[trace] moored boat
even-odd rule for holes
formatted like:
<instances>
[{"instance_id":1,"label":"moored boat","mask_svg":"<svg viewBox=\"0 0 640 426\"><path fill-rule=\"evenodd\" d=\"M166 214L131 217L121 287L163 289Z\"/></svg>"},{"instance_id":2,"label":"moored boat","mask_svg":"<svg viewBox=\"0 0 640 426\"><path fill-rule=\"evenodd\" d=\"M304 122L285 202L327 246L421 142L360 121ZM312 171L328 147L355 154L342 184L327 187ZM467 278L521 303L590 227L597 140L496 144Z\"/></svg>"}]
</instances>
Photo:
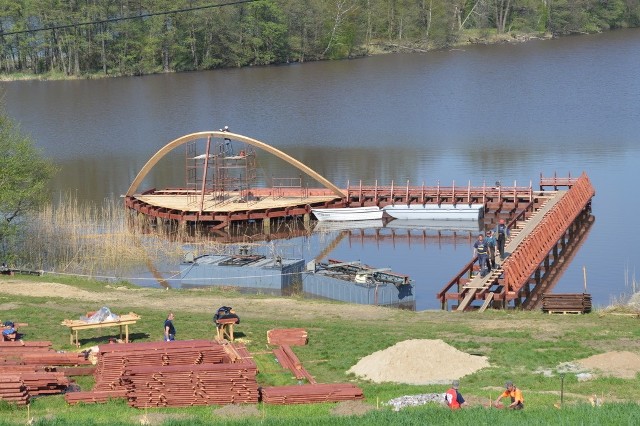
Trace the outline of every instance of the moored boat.
<instances>
[{"instance_id":1,"label":"moored boat","mask_svg":"<svg viewBox=\"0 0 640 426\"><path fill-rule=\"evenodd\" d=\"M318 221L352 221L371 220L382 219L383 212L378 206L372 206L370 207L338 208L331 208L327 209L321 208L312 208L311 210Z\"/></svg>"},{"instance_id":2,"label":"moored boat","mask_svg":"<svg viewBox=\"0 0 640 426\"><path fill-rule=\"evenodd\" d=\"M383 212L396 219L405 220L431 220L435 219L442 220L477 220L482 217L483 209L483 204L467 204L461 203L455 204L433 204L389 205L382 208Z\"/></svg>"}]
</instances>

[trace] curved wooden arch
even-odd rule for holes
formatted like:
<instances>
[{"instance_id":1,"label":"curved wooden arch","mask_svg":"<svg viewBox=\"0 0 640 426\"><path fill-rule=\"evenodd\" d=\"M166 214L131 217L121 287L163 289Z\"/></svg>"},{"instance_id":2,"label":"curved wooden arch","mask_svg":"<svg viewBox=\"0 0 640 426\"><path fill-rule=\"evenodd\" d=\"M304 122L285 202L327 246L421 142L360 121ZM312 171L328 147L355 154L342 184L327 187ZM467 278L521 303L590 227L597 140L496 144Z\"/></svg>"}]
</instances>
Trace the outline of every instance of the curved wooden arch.
<instances>
[{"instance_id":1,"label":"curved wooden arch","mask_svg":"<svg viewBox=\"0 0 640 426\"><path fill-rule=\"evenodd\" d=\"M240 141L261 149L270 153L292 165L334 192L338 197L345 197L343 191L321 175L304 164L281 151L265 143L252 138L230 132L212 131L194 133L183 136L169 143L163 147L150 158L140 171L128 189L126 196L130 197L137 191L138 187L152 168L156 165L158 161L175 148L191 141L203 138L212 137L226 138Z\"/></svg>"}]
</instances>

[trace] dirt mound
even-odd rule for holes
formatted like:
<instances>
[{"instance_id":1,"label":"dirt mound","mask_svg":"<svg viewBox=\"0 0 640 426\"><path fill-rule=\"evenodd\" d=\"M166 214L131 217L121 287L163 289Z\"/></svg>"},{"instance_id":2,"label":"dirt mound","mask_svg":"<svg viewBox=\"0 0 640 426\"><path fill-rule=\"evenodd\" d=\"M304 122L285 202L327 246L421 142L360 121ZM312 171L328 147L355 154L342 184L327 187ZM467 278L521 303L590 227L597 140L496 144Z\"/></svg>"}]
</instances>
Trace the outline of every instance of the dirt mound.
<instances>
[{"instance_id":1,"label":"dirt mound","mask_svg":"<svg viewBox=\"0 0 640 426\"><path fill-rule=\"evenodd\" d=\"M348 372L377 383L390 382L419 385L430 384L448 384L453 380L473 373L490 365L485 357L473 356L460 351L440 340L413 339L401 342L384 350L376 352L361 359L357 364L350 368Z\"/></svg>"},{"instance_id":2,"label":"dirt mound","mask_svg":"<svg viewBox=\"0 0 640 426\"><path fill-rule=\"evenodd\" d=\"M574 361L585 368L597 370L604 375L628 379L634 379L640 370L640 355L632 352L625 351L623 352L609 352L592 356L587 358Z\"/></svg>"}]
</instances>

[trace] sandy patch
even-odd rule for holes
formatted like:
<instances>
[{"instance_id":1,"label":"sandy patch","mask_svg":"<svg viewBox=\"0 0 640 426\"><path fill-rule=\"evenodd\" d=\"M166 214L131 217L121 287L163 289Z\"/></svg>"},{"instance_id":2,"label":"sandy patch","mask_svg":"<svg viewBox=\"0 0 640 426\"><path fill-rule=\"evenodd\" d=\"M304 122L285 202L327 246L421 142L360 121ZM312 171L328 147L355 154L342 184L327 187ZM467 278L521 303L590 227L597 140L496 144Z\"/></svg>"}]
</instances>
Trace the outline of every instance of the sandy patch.
<instances>
[{"instance_id":1,"label":"sandy patch","mask_svg":"<svg viewBox=\"0 0 640 426\"><path fill-rule=\"evenodd\" d=\"M632 352L625 351L621 352L609 352L592 356L587 358L575 361L575 363L585 368L596 370L604 375L627 379L634 379L640 371L640 355Z\"/></svg>"},{"instance_id":2,"label":"sandy patch","mask_svg":"<svg viewBox=\"0 0 640 426\"><path fill-rule=\"evenodd\" d=\"M401 342L384 350L376 352L361 359L357 364L350 368L348 372L377 383L390 382L419 385L430 384L448 384L453 380L473 373L490 365L487 358L482 356L473 356L458 350L440 340L413 339Z\"/></svg>"},{"instance_id":3,"label":"sandy patch","mask_svg":"<svg viewBox=\"0 0 640 426\"><path fill-rule=\"evenodd\" d=\"M42 282L12 281L0 281L0 291L5 294L22 295L36 297L57 297L90 301L111 300L116 300L108 294L92 292L63 284Z\"/></svg>"}]
</instances>

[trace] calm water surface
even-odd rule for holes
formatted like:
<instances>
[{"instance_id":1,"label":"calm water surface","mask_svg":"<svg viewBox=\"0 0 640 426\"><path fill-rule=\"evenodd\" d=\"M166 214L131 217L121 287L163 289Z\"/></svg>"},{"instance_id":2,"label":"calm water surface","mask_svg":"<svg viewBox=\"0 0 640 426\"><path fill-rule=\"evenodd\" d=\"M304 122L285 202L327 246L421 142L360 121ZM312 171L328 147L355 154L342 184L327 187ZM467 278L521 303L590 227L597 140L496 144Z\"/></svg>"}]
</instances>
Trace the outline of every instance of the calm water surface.
<instances>
[{"instance_id":1,"label":"calm water surface","mask_svg":"<svg viewBox=\"0 0 640 426\"><path fill-rule=\"evenodd\" d=\"M80 198L97 202L123 194L144 163L162 146L181 135L229 126L232 131L270 143L299 159L341 187L351 183L423 182L461 185L500 182L536 186L539 175L588 173L597 191L592 210L596 220L585 241L556 287L555 292L582 292L584 266L587 272L588 289L599 306L630 290L625 287L625 270L631 276L640 265L637 244L640 234L636 219L639 208L637 163L640 151L640 30L623 31L514 45L479 46L425 54L398 54L338 62L295 64L286 66L98 80L0 83L8 112L63 169L53 184L55 192L76 192ZM435 294L471 256L471 242L364 241L346 237L330 255L342 260L354 260L408 274L414 279L418 310L438 307ZM184 183L184 152L179 150L155 168L143 187L179 186ZM332 235L282 241L282 250L311 259L330 241ZM278 161L262 156L263 178L287 175Z\"/></svg>"}]
</instances>

